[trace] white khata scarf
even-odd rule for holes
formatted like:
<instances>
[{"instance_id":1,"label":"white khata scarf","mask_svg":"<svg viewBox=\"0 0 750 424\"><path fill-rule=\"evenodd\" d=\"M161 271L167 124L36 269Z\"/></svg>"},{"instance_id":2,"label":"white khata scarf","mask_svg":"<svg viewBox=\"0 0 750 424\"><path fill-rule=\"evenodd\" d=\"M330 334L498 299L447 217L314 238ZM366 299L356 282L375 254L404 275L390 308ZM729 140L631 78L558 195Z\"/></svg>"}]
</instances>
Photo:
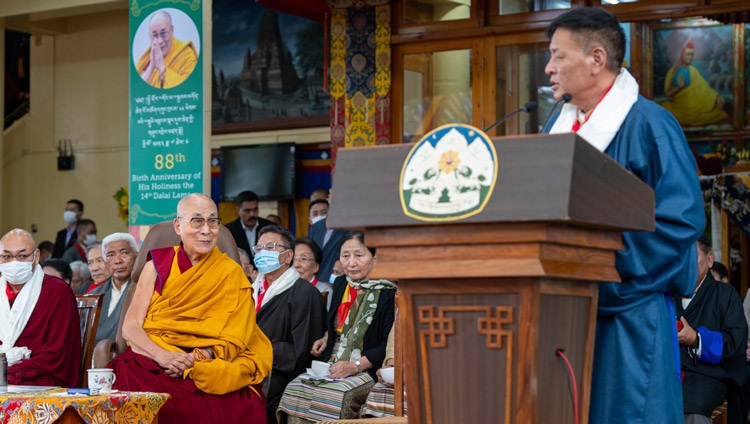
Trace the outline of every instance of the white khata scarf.
<instances>
[{"instance_id":1,"label":"white khata scarf","mask_svg":"<svg viewBox=\"0 0 750 424\"><path fill-rule=\"evenodd\" d=\"M41 265L37 265L30 280L24 285L16 298L12 308L10 306L9 301L4 292L0 294L0 340L3 344L0 347L0 351L6 354L8 365L12 365L22 360L30 357L31 351L26 347L16 347L15 344L25 328L35 308L41 292L44 275ZM0 286L4 290L7 283L3 277L0 277Z\"/></svg>"},{"instance_id":2,"label":"white khata scarf","mask_svg":"<svg viewBox=\"0 0 750 424\"><path fill-rule=\"evenodd\" d=\"M290 267L275 281L270 285L265 293L261 307L269 302L274 297L282 293L291 287L300 277L299 273L294 267ZM265 274L259 274L253 284L253 299L255 304L257 304L259 294L263 292L263 283L265 280Z\"/></svg>"},{"instance_id":3,"label":"white khata scarf","mask_svg":"<svg viewBox=\"0 0 750 424\"><path fill-rule=\"evenodd\" d=\"M595 108L586 123L581 126L577 133L590 144L602 152L607 148L622 125L631 108L638 99L639 91L638 83L625 68L621 68L610 91ZM579 110L577 106L567 103L563 107L558 117L550 131L550 134L563 133L569 133L578 118Z\"/></svg>"}]
</instances>

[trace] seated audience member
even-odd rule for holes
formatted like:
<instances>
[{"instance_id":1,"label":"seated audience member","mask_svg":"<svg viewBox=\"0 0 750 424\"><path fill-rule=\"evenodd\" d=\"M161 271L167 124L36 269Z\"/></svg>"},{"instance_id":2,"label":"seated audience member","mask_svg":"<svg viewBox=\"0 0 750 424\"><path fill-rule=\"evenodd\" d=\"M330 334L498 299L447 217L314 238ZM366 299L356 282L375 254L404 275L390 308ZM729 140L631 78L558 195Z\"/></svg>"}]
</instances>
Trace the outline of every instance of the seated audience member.
<instances>
[{"instance_id":1,"label":"seated audience member","mask_svg":"<svg viewBox=\"0 0 750 424\"><path fill-rule=\"evenodd\" d=\"M333 266L331 276L329 277L329 281L331 281L331 285L340 276L344 275L345 274L340 260L337 258Z\"/></svg>"},{"instance_id":2,"label":"seated audience member","mask_svg":"<svg viewBox=\"0 0 750 424\"><path fill-rule=\"evenodd\" d=\"M333 284L333 281L327 281L332 272L334 262L338 259L340 246L345 237L351 233L348 231L327 228L327 219L321 219L310 227L309 234L309 238L313 240L321 249L323 253L323 258L321 262L319 271L317 275L320 281Z\"/></svg>"},{"instance_id":3,"label":"seated audience member","mask_svg":"<svg viewBox=\"0 0 750 424\"><path fill-rule=\"evenodd\" d=\"M97 231L96 224L91 219L82 219L78 221L76 229L76 239L71 247L68 248L63 255L62 259L69 264L75 260L86 261L86 247L95 244Z\"/></svg>"},{"instance_id":4,"label":"seated audience member","mask_svg":"<svg viewBox=\"0 0 750 424\"><path fill-rule=\"evenodd\" d=\"M71 267L67 263L60 259L52 258L45 261L42 265L42 269L44 274L56 277L62 280L69 286L70 286L72 278L72 271Z\"/></svg>"},{"instance_id":5,"label":"seated audience member","mask_svg":"<svg viewBox=\"0 0 750 424\"><path fill-rule=\"evenodd\" d=\"M749 339L746 347L745 366L746 374L747 378L744 385L740 389L730 393L728 397L728 407L727 411L728 419L728 424L733 424L738 423L747 424L750 411L750 290L748 290L743 301L743 307L745 319L749 327L748 335Z\"/></svg>"},{"instance_id":6,"label":"seated audience member","mask_svg":"<svg viewBox=\"0 0 750 424\"><path fill-rule=\"evenodd\" d=\"M274 224L271 222L258 216L259 212L259 197L253 191L244 191L238 194L235 201L237 208L238 219L227 223L226 227L232 235L238 248L245 250L252 258L253 253L251 248L257 244L259 230L265 226Z\"/></svg>"},{"instance_id":7,"label":"seated audience member","mask_svg":"<svg viewBox=\"0 0 750 424\"><path fill-rule=\"evenodd\" d=\"M311 365L312 357L310 353L314 342L322 336L325 331L326 312L322 297L316 289L303 279L292 265L294 258L294 239L291 233L281 227L273 225L264 227L260 232L258 243L254 248L255 253L254 262L260 273L254 284L253 296L257 315L256 319L259 327L270 340L273 347L273 365L270 385L267 395L267 423L276 423L275 410L287 384Z\"/></svg>"},{"instance_id":8,"label":"seated audience member","mask_svg":"<svg viewBox=\"0 0 750 424\"><path fill-rule=\"evenodd\" d=\"M275 214L269 214L266 216L266 220L267 220L278 226L283 227L282 220L280 216Z\"/></svg>"},{"instance_id":9,"label":"seated audience member","mask_svg":"<svg viewBox=\"0 0 750 424\"><path fill-rule=\"evenodd\" d=\"M239 265L216 247L221 222L214 202L207 196L195 193L185 197L177 204L177 216L172 223L181 240L181 245L152 250L140 276L133 299L125 315L122 333L130 348L110 363L117 377L114 388L119 390L169 392L172 397L159 412L158 421L166 423L210 422L221 423L265 423L265 402L259 386L270 372L273 358L271 343L256 324L250 284Z\"/></svg>"},{"instance_id":10,"label":"seated audience member","mask_svg":"<svg viewBox=\"0 0 750 424\"><path fill-rule=\"evenodd\" d=\"M378 381L369 393L365 404L362 409L361 417L387 417L395 415L395 399L394 384L386 381L382 378L381 371L386 368L393 368L395 364L395 324L389 333L388 342L386 348L386 358L382 366L376 373ZM406 404L404 401L404 416L406 416Z\"/></svg>"},{"instance_id":11,"label":"seated audience member","mask_svg":"<svg viewBox=\"0 0 750 424\"><path fill-rule=\"evenodd\" d=\"M746 359L745 353L748 337L748 325L745 319L741 300L732 286L715 281L709 270L713 261L713 254L710 250L710 242L704 236L697 243L698 257L699 281L692 298L679 299L676 303L677 311L682 328L678 333L681 357L681 364L684 377L682 386L685 420L686 424L693 423L711 423L712 410L723 403L729 393L735 391L744 384L746 373L745 365Z\"/></svg>"},{"instance_id":12,"label":"seated audience member","mask_svg":"<svg viewBox=\"0 0 750 424\"><path fill-rule=\"evenodd\" d=\"M45 240L40 243L37 248L39 249L40 253L39 263L43 263L49 258L53 257L54 248L54 244L50 241Z\"/></svg>"},{"instance_id":13,"label":"seated audience member","mask_svg":"<svg viewBox=\"0 0 750 424\"><path fill-rule=\"evenodd\" d=\"M136 242L133 236L127 233L113 233L104 238L101 245L105 263L111 277L90 292L92 294L104 294L102 301L102 308L96 334L96 342L105 339L115 340L120 319L120 315L127 290L129 286L137 252Z\"/></svg>"},{"instance_id":14,"label":"seated audience member","mask_svg":"<svg viewBox=\"0 0 750 424\"><path fill-rule=\"evenodd\" d=\"M277 415L282 416L287 415L314 421L358 417L360 409L374 383L375 371L380 368L384 359L388 335L393 325L396 284L386 280L369 280L368 276L376 261L374 249L365 246L363 233L350 233L341 245L340 256L346 277L340 277L334 286L333 299L327 321L328 330L325 336L314 343L312 354L331 362L329 377L340 381L329 382L309 381L306 375L298 377L288 385L281 400Z\"/></svg>"},{"instance_id":15,"label":"seated audience member","mask_svg":"<svg viewBox=\"0 0 750 424\"><path fill-rule=\"evenodd\" d=\"M77 294L82 293L82 289L85 285L91 281L90 274L88 269L88 265L82 261L75 261L70 264L70 266L72 273L70 284L72 290Z\"/></svg>"},{"instance_id":16,"label":"seated audience member","mask_svg":"<svg viewBox=\"0 0 750 424\"><path fill-rule=\"evenodd\" d=\"M239 255L240 259L240 264L244 272L248 279L251 283L255 281L255 279L258 275L258 271L251 259L250 255L243 249L238 248Z\"/></svg>"},{"instance_id":17,"label":"seated audience member","mask_svg":"<svg viewBox=\"0 0 750 424\"><path fill-rule=\"evenodd\" d=\"M299 272L301 278L306 280L316 287L321 294L328 293L327 298L326 307L329 308L332 298L333 286L329 283L319 281L316 275L320 268L320 263L322 260L322 252L315 242L306 237L304 238L297 238L295 242L294 268Z\"/></svg>"},{"instance_id":18,"label":"seated audience member","mask_svg":"<svg viewBox=\"0 0 750 424\"><path fill-rule=\"evenodd\" d=\"M66 283L57 277L45 275L38 263L39 252L31 234L21 229L13 229L0 239L0 308L0 323L6 328L0 335L0 350L6 354L8 365L8 383L16 385L30 385L75 387L78 383L82 352L79 316L75 296Z\"/></svg>"},{"instance_id":19,"label":"seated audience member","mask_svg":"<svg viewBox=\"0 0 750 424\"><path fill-rule=\"evenodd\" d=\"M102 252L102 245L98 242L87 248L87 262L92 281L88 284L85 284L81 289L81 293L89 293L101 285L111 277L111 273L107 267Z\"/></svg>"},{"instance_id":20,"label":"seated audience member","mask_svg":"<svg viewBox=\"0 0 750 424\"><path fill-rule=\"evenodd\" d=\"M710 269L712 275L715 280L724 283L729 283L729 277L728 270L725 265L718 261L714 261Z\"/></svg>"}]
</instances>

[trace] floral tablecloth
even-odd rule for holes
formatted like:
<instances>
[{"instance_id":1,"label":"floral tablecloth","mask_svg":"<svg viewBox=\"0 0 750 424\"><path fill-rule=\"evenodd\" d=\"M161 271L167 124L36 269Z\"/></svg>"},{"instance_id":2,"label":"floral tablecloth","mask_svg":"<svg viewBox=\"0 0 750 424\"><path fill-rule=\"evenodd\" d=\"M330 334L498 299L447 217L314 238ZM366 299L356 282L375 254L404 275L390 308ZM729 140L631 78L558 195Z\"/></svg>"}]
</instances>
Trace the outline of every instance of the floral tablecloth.
<instances>
[{"instance_id":1,"label":"floral tablecloth","mask_svg":"<svg viewBox=\"0 0 750 424\"><path fill-rule=\"evenodd\" d=\"M97 396L68 395L66 389L52 389L42 391L19 393L6 393L0 394L0 423L17 424L35 423L40 424L50 424L59 418L68 407L73 408L85 422L90 424L109 423L150 424L159 410L171 396L165 393L135 392L118 392L96 395Z\"/></svg>"}]
</instances>

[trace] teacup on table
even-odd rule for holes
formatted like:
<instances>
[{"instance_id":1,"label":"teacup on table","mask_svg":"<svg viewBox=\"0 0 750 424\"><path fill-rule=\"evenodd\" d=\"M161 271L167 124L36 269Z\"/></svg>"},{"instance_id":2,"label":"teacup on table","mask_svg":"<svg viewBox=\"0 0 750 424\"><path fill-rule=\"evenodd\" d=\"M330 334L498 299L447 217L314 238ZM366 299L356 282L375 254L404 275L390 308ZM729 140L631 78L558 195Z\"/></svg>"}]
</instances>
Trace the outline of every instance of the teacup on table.
<instances>
[{"instance_id":1,"label":"teacup on table","mask_svg":"<svg viewBox=\"0 0 750 424\"><path fill-rule=\"evenodd\" d=\"M380 374L384 382L386 382L392 384L394 383L394 375L395 367L385 367L380 369Z\"/></svg>"},{"instance_id":2,"label":"teacup on table","mask_svg":"<svg viewBox=\"0 0 750 424\"><path fill-rule=\"evenodd\" d=\"M326 362L319 361L313 360L311 367L312 373L314 377L323 378L328 376L331 364Z\"/></svg>"},{"instance_id":3,"label":"teacup on table","mask_svg":"<svg viewBox=\"0 0 750 424\"><path fill-rule=\"evenodd\" d=\"M88 385L89 389L98 389L102 392L112 392L112 386L116 380L116 377L112 368L95 368L87 370L88 374Z\"/></svg>"}]
</instances>

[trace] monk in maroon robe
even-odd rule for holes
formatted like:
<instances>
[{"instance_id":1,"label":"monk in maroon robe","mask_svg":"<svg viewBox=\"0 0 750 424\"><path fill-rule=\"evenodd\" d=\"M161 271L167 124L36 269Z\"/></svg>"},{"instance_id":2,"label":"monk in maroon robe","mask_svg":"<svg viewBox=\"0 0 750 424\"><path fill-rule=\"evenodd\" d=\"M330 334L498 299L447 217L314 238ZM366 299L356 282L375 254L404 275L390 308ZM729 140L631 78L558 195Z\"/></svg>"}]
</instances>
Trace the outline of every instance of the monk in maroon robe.
<instances>
[{"instance_id":1,"label":"monk in maroon robe","mask_svg":"<svg viewBox=\"0 0 750 424\"><path fill-rule=\"evenodd\" d=\"M81 345L80 323L75 296L68 285L61 279L43 274L39 261L39 252L31 235L24 230L16 229L7 233L0 241L0 290L0 350L6 353L9 362L8 377L9 384L22 385L76 387L79 383L82 350Z\"/></svg>"},{"instance_id":2,"label":"monk in maroon robe","mask_svg":"<svg viewBox=\"0 0 750 424\"><path fill-rule=\"evenodd\" d=\"M250 284L240 266L216 247L220 225L215 202L201 194L192 194L179 201L174 227L182 242L180 246L155 249L150 252L151 260L145 264L123 323L122 334L129 344L129 349L110 363L117 377L113 387L120 390L168 392L172 397L158 412L159 423L266 423L265 400L259 385L271 371L273 353L271 343L256 324Z\"/></svg>"}]
</instances>

